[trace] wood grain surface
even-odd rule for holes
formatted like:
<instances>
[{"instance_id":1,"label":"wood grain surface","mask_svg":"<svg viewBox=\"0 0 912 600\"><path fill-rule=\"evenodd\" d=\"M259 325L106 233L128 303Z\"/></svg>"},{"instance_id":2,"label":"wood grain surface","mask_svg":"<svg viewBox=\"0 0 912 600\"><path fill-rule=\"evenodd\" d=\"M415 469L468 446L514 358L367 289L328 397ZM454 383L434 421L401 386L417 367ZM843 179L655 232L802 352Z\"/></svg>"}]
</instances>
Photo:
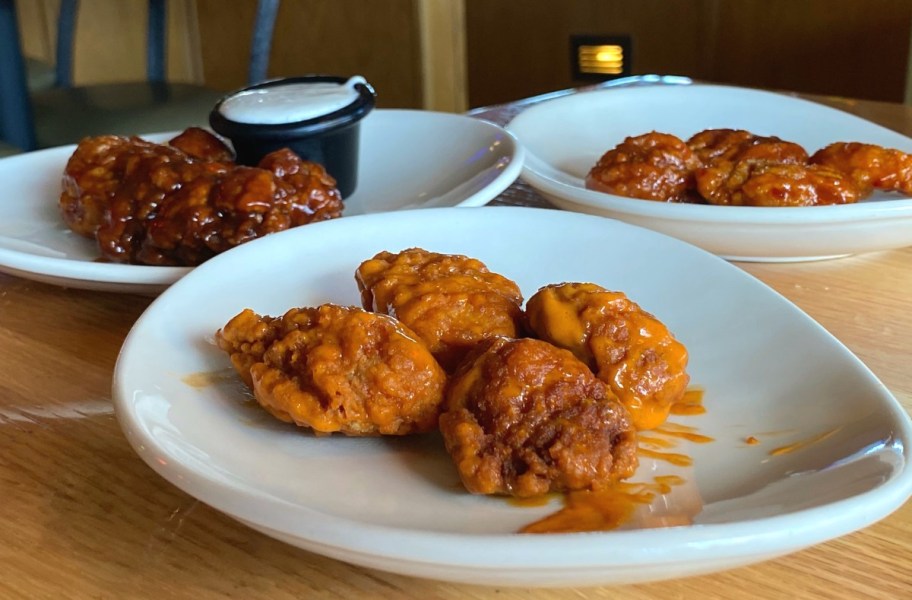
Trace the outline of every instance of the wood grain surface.
<instances>
[{"instance_id":1,"label":"wood grain surface","mask_svg":"<svg viewBox=\"0 0 912 600\"><path fill-rule=\"evenodd\" d=\"M152 299L144 297L63 289L0 274L0 598L263 598L516 599L624 598L639 599L706 598L896 599L912 597L912 503L865 530L776 560L706 576L631 586L571 589L493 588L423 580L356 567L288 546L245 527L178 490L156 474L132 452L114 417L110 392L112 371L122 339ZM909 364L912 335L912 248L823 262L739 265L795 302L860 356L908 409L912 409L912 369ZM909 108L823 98L827 102L872 118L907 135L912 133ZM522 184L516 184L497 200L498 204L546 206L546 202ZM510 113L510 107L494 107L481 116L496 120Z\"/></svg>"}]
</instances>

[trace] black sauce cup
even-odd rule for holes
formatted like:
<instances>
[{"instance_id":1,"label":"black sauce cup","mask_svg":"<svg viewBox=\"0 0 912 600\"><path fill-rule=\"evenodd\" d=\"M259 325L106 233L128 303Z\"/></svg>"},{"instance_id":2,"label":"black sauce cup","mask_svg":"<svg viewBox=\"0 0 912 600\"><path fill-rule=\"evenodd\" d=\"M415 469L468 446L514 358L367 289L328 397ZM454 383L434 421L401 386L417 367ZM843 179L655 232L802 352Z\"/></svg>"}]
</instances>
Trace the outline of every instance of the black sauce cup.
<instances>
[{"instance_id":1,"label":"black sauce cup","mask_svg":"<svg viewBox=\"0 0 912 600\"><path fill-rule=\"evenodd\" d=\"M254 166L268 153L283 148L290 148L302 158L321 164L336 181L343 200L356 190L357 182L360 132L360 121L375 107L375 92L369 84L357 83L354 87L358 94L357 99L341 109L311 119L277 124L255 124L239 122L226 118L220 111L222 104L228 99L242 92L270 87L302 83L333 83L344 84L349 78L323 75L310 75L273 80L234 91L218 102L209 115L209 122L214 131L232 141L238 164Z\"/></svg>"}]
</instances>

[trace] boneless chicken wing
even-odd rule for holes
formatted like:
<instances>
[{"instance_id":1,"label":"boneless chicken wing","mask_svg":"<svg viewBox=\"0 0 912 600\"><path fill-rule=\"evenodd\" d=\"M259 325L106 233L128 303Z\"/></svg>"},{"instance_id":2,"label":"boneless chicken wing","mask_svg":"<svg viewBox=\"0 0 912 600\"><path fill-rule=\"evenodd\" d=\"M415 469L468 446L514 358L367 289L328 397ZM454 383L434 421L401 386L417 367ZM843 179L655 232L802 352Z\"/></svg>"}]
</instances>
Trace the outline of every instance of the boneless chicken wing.
<instances>
[{"instance_id":1,"label":"boneless chicken wing","mask_svg":"<svg viewBox=\"0 0 912 600\"><path fill-rule=\"evenodd\" d=\"M687 140L686 144L691 149L702 165L708 165L721 160L731 160L746 146L754 142L758 137L748 131L729 129L708 129L697 133Z\"/></svg>"},{"instance_id":2,"label":"boneless chicken wing","mask_svg":"<svg viewBox=\"0 0 912 600\"><path fill-rule=\"evenodd\" d=\"M97 236L103 255L119 262L166 265L191 265L198 264L217 254L255 238L294 227L339 216L341 212L341 201L334 182L320 165L304 161L287 149L268 154L260 163L272 168L234 166L229 169L215 167L221 163L177 163L161 169L187 181L159 199L128 192L131 186L125 185L124 192L116 195L112 205L110 224L99 229ZM181 178L186 169L193 171Z\"/></svg>"},{"instance_id":3,"label":"boneless chicken wing","mask_svg":"<svg viewBox=\"0 0 912 600\"><path fill-rule=\"evenodd\" d=\"M624 196L643 199L673 202L689 201L693 185L693 171L700 165L699 160L690 148L681 139L669 134L652 132L639 136L626 138L622 143L605 153L590 171L585 180L586 187L593 190Z\"/></svg>"},{"instance_id":4,"label":"boneless chicken wing","mask_svg":"<svg viewBox=\"0 0 912 600\"><path fill-rule=\"evenodd\" d=\"M189 156L204 160L229 163L234 161L234 153L222 140L206 130L196 127L191 127L169 141L168 145L180 150Z\"/></svg>"},{"instance_id":5,"label":"boneless chicken wing","mask_svg":"<svg viewBox=\"0 0 912 600\"><path fill-rule=\"evenodd\" d=\"M481 261L464 256L443 254L412 248L398 253L382 252L358 266L356 277L364 308L393 316L414 330L448 372L453 370L467 353L479 342L495 336L515 337L519 332L522 322L522 295L517 285L505 277L491 272Z\"/></svg>"},{"instance_id":6,"label":"boneless chicken wing","mask_svg":"<svg viewBox=\"0 0 912 600\"><path fill-rule=\"evenodd\" d=\"M63 219L70 229L77 233L91 238L108 219L112 199L120 187L127 170L145 157L160 155L164 158L179 155L179 151L168 146L157 145L135 138L108 135L87 138L80 142L66 165L62 183L63 188L59 204ZM158 182L149 182L151 188ZM165 188L171 184L164 183Z\"/></svg>"},{"instance_id":7,"label":"boneless chicken wing","mask_svg":"<svg viewBox=\"0 0 912 600\"><path fill-rule=\"evenodd\" d=\"M667 418L672 404L682 398L689 380L686 370L688 356L686 348L676 340L664 324L619 292L612 292L592 283L566 283L545 286L529 299L526 310L530 327L537 337L570 351L586 364L605 382L628 410L637 429L652 429L662 424Z\"/></svg>"},{"instance_id":8,"label":"boneless chicken wing","mask_svg":"<svg viewBox=\"0 0 912 600\"><path fill-rule=\"evenodd\" d=\"M745 160L762 160L772 162L795 163L805 163L808 159L807 153L800 145L771 136L759 136L744 130L722 129L709 129L697 133L688 140L687 144L698 158L702 166L706 167Z\"/></svg>"},{"instance_id":9,"label":"boneless chicken wing","mask_svg":"<svg viewBox=\"0 0 912 600\"><path fill-rule=\"evenodd\" d=\"M351 436L400 435L436 429L446 379L443 370L413 332L390 317L364 311L358 308L326 304L315 308L296 308L277 318L259 315L248 309L231 319L216 335L218 346L230 355L232 363L243 380L251 387L258 402L278 419L309 428L319 434L338 432Z\"/></svg>"},{"instance_id":10,"label":"boneless chicken wing","mask_svg":"<svg viewBox=\"0 0 912 600\"><path fill-rule=\"evenodd\" d=\"M854 203L863 197L861 190L848 176L837 170L821 165L796 164L747 160L736 163L702 169L697 172L696 179L699 193L712 204L730 206L756 206L779 207L829 205Z\"/></svg>"},{"instance_id":11,"label":"boneless chicken wing","mask_svg":"<svg viewBox=\"0 0 912 600\"><path fill-rule=\"evenodd\" d=\"M846 174L863 190L873 188L898 191L912 196L912 155L895 149L884 148L876 145L853 142L838 142L830 145L816 152L810 159L812 163L836 169Z\"/></svg>"},{"instance_id":12,"label":"boneless chicken wing","mask_svg":"<svg viewBox=\"0 0 912 600\"><path fill-rule=\"evenodd\" d=\"M860 195L856 186L839 172L807 165L808 155L800 145L773 137L758 136L743 130L713 129L700 132L688 140L688 144L700 158L703 166L695 172L696 187L701 197L711 204L738 206L804 206L851 203L857 201Z\"/></svg>"},{"instance_id":13,"label":"boneless chicken wing","mask_svg":"<svg viewBox=\"0 0 912 600\"><path fill-rule=\"evenodd\" d=\"M332 179L321 166L301 159L286 149L266 156L259 168L238 166L228 161L230 152L218 139L202 130L188 130L167 144L156 144L137 138L103 136L82 140L69 160L64 175L60 207L64 220L76 232L97 239L103 258L109 261L156 265L196 265L218 253L259 236L316 221L337 217L341 214L341 198Z\"/></svg>"},{"instance_id":14,"label":"boneless chicken wing","mask_svg":"<svg viewBox=\"0 0 912 600\"><path fill-rule=\"evenodd\" d=\"M624 408L615 398L606 384L596 378L587 367L570 353L538 340L497 338L482 345L453 377L447 391L446 406L440 418L440 427L447 448L467 489L476 494L503 494L526 497L550 492L600 488L632 475L636 467L636 433Z\"/></svg>"}]
</instances>

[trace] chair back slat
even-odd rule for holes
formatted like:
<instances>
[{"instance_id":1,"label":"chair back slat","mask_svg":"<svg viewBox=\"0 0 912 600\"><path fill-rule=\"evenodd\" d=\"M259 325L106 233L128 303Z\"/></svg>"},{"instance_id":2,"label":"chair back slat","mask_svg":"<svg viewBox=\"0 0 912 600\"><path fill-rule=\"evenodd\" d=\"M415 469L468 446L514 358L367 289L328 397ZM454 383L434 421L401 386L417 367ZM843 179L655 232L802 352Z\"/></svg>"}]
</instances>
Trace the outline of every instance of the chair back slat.
<instances>
[{"instance_id":1,"label":"chair back slat","mask_svg":"<svg viewBox=\"0 0 912 600\"><path fill-rule=\"evenodd\" d=\"M258 0L253 37L248 68L248 85L250 85L264 81L267 77L274 27L279 7L280 0Z\"/></svg>"},{"instance_id":2,"label":"chair back slat","mask_svg":"<svg viewBox=\"0 0 912 600\"><path fill-rule=\"evenodd\" d=\"M15 0L0 0L0 139L24 150L33 150L37 146L24 60L22 55ZM266 80L275 23L281 0L258 0L248 71L249 84ZM60 10L57 21L57 33L55 83L57 87L72 87L76 29L80 0L60 0ZM147 76L150 82L166 82L166 60L167 0L149 0L147 52Z\"/></svg>"},{"instance_id":3,"label":"chair back slat","mask_svg":"<svg viewBox=\"0 0 912 600\"><path fill-rule=\"evenodd\" d=\"M75 34L79 1L75 0L61 0L57 23L57 36L55 64L55 86L60 87L70 87L72 83L72 76Z\"/></svg>"},{"instance_id":4,"label":"chair back slat","mask_svg":"<svg viewBox=\"0 0 912 600\"><path fill-rule=\"evenodd\" d=\"M0 139L24 150L33 150L36 145L35 136L32 127L32 111L27 88L25 68L21 50L16 8L14 0L0 0L0 56L2 63L0 70Z\"/></svg>"},{"instance_id":5,"label":"chair back slat","mask_svg":"<svg viewBox=\"0 0 912 600\"><path fill-rule=\"evenodd\" d=\"M167 27L166 0L149 0L148 15L147 50L147 79L152 82L164 82L166 74L166 33Z\"/></svg>"}]
</instances>

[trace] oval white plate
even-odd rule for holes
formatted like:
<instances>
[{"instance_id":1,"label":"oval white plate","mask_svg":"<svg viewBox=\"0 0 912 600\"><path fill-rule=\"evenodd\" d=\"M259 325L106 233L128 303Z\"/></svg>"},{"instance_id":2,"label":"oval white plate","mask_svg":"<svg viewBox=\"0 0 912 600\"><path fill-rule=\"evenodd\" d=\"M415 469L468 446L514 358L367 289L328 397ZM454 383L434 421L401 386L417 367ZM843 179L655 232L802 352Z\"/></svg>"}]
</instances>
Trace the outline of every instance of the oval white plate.
<instances>
[{"instance_id":1,"label":"oval white plate","mask_svg":"<svg viewBox=\"0 0 912 600\"><path fill-rule=\"evenodd\" d=\"M764 261L789 261L817 259L902 247L912 245L912 199L880 192L856 205L784 208L732 207L654 202L616 196L585 189L584 178L599 157L626 137L656 130L686 138L707 128L736 128L797 142L812 152L834 141L861 141L912 152L912 139L852 115L819 104L784 95L741 88L707 85L662 85L583 92L547 101L523 111L507 126L527 150L522 178L556 205L565 209L608 216L666 233L733 260Z\"/></svg>"},{"instance_id":2,"label":"oval white plate","mask_svg":"<svg viewBox=\"0 0 912 600\"><path fill-rule=\"evenodd\" d=\"M582 585L643 581L708 572L781 555L866 526L896 509L912 492L912 469L906 468L912 437L908 416L881 383L845 347L793 305L761 283L718 258L670 237L599 217L552 210L495 207L479 209L437 209L352 217L268 236L208 261L171 287L150 306L126 339L117 363L113 387L116 415L133 448L158 473L191 495L269 535L340 560L411 575L497 585ZM684 443L673 451L692 455L694 466L683 470L644 458L636 478L645 482L665 471L686 479L621 531L537 536L514 534L521 526L557 509L557 505L530 508L465 493L437 435L401 439L318 438L275 420L248 400L225 355L213 345L213 333L244 307L276 316L292 306L360 302L353 276L357 264L379 251L414 247L474 256L518 282L527 297L545 283L569 280L594 281L625 292L664 321L690 349L692 381L705 388L706 415L673 419L717 440L706 445ZM692 526L644 530L644 523L663 514L696 514ZM770 456L773 448L829 436L782 456ZM203 373L217 374L212 385L199 385ZM756 447L743 443L750 434L762 440Z\"/></svg>"},{"instance_id":3,"label":"oval white plate","mask_svg":"<svg viewBox=\"0 0 912 600\"><path fill-rule=\"evenodd\" d=\"M358 189L345 203L344 216L416 208L448 206L479 206L487 203L510 185L521 171L523 151L512 136L496 125L460 115L408 110L375 110L362 122ZM124 292L153 293L160 291L190 271L188 267L158 267L97 263L99 255L95 243L72 233L61 220L57 206L63 169L75 146L67 146L0 159L0 181L4 181L4 195L0 203L0 271L48 283L78 288ZM168 140L174 134L157 134L145 137L157 141Z\"/></svg>"}]
</instances>

